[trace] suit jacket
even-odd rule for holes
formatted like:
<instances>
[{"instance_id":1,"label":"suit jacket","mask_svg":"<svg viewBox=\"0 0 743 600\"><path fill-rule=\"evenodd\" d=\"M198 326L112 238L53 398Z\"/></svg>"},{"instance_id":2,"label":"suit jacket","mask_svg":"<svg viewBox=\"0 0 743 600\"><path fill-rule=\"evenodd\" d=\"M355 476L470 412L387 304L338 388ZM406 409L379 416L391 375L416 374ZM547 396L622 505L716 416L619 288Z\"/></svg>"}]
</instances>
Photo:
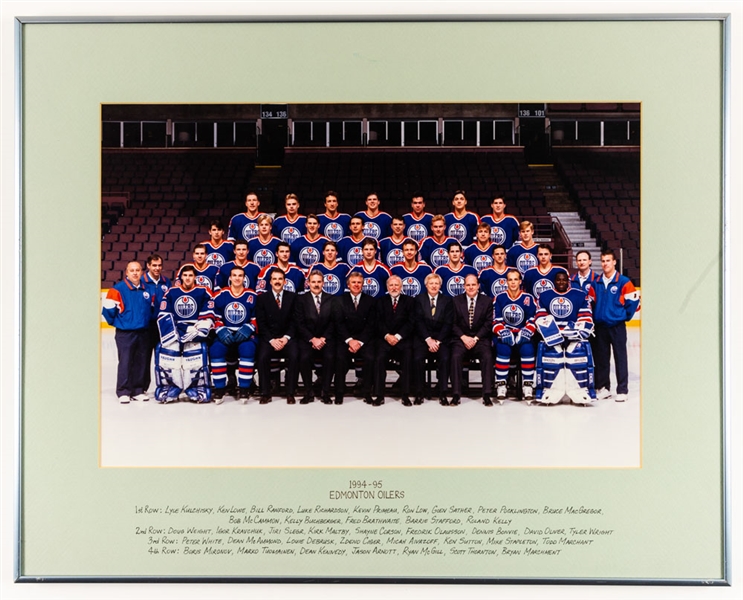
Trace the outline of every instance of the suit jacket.
<instances>
[{"instance_id":1,"label":"suit jacket","mask_svg":"<svg viewBox=\"0 0 743 600\"><path fill-rule=\"evenodd\" d=\"M361 293L358 310L354 308L351 293L347 292L335 299L336 327L337 339L342 342L350 338L358 340L366 344L374 338L375 330L375 299L367 294Z\"/></svg>"},{"instance_id":2,"label":"suit jacket","mask_svg":"<svg viewBox=\"0 0 743 600\"><path fill-rule=\"evenodd\" d=\"M309 291L297 297L295 313L296 331L298 339L307 343L312 337L325 338L329 341L335 338L335 328L334 311L335 305L334 296L322 291L320 312L318 315L313 294Z\"/></svg>"},{"instance_id":3,"label":"suit jacket","mask_svg":"<svg viewBox=\"0 0 743 600\"><path fill-rule=\"evenodd\" d=\"M277 306L273 290L258 295L256 302L256 311L257 331L260 340L267 342L272 339L279 338L287 335L293 338L296 334L294 314L295 314L296 293L285 290L283 291L281 309Z\"/></svg>"},{"instance_id":4,"label":"suit jacket","mask_svg":"<svg viewBox=\"0 0 743 600\"><path fill-rule=\"evenodd\" d=\"M382 338L387 334L399 334L404 341L412 342L414 329L414 320L415 302L414 298L401 294L398 297L397 309L393 311L391 296L387 294L376 299L377 311L377 317L376 321L377 329L377 337Z\"/></svg>"},{"instance_id":5,"label":"suit jacket","mask_svg":"<svg viewBox=\"0 0 743 600\"><path fill-rule=\"evenodd\" d=\"M430 300L427 292L423 292L415 298L415 305L416 311L415 315L416 333L417 338L422 341L429 337L440 342L445 344L450 341L454 315L453 308L453 301L452 297L439 293L436 299L436 311L435 316L431 317Z\"/></svg>"},{"instance_id":6,"label":"suit jacket","mask_svg":"<svg viewBox=\"0 0 743 600\"><path fill-rule=\"evenodd\" d=\"M490 340L492 332L492 317L493 313L492 302L490 298L483 294L478 294L476 302L472 327L469 326L469 299L466 294L462 294L453 298L454 314L452 333L455 338L459 338L463 335L474 337L478 337L481 341L486 340Z\"/></svg>"}]
</instances>

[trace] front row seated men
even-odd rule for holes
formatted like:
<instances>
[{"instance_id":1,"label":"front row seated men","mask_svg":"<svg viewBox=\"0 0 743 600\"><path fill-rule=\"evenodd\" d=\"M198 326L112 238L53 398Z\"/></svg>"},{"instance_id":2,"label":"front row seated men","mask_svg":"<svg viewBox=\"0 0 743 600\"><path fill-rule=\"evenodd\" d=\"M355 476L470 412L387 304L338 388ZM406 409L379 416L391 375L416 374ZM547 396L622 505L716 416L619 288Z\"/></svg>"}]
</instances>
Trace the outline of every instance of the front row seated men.
<instances>
[{"instance_id":1,"label":"front row seated men","mask_svg":"<svg viewBox=\"0 0 743 600\"><path fill-rule=\"evenodd\" d=\"M477 276L470 274L465 277L465 293L453 298L454 316L452 331L454 339L451 349L451 368L452 398L450 405L459 406L462 391L463 363L465 358L472 357L479 359L481 369L483 388L483 405L492 406L491 400L493 376L491 344L492 326L492 303L489 297L479 293L479 284Z\"/></svg>"},{"instance_id":2,"label":"front row seated men","mask_svg":"<svg viewBox=\"0 0 743 600\"><path fill-rule=\"evenodd\" d=\"M209 350L214 402L221 405L227 390L228 374L228 355L235 352L238 358L237 385L237 399L245 405L249 397L249 389L253 379L257 341L255 336L256 322L255 314L256 294L244 285L246 277L244 269L239 266L232 266L229 275L229 286L220 290L213 299L216 335Z\"/></svg>"},{"instance_id":3,"label":"front row seated men","mask_svg":"<svg viewBox=\"0 0 743 600\"><path fill-rule=\"evenodd\" d=\"M209 292L205 287L195 285L196 269L191 265L186 265L180 271L180 282L167 291L161 303L157 322L160 335L160 342L156 349L156 384L155 399L159 402L173 402L183 393L192 401L204 403L211 401L211 393L206 338L213 325L213 301Z\"/></svg>"},{"instance_id":4,"label":"front row seated men","mask_svg":"<svg viewBox=\"0 0 743 600\"><path fill-rule=\"evenodd\" d=\"M557 404L567 395L574 404L590 405L596 401L593 358L588 340L594 328L588 297L583 289L570 288L568 273L559 272L555 278L555 289L543 291L539 299L539 308L536 314L535 323L544 340L538 344L536 367L536 401L545 404Z\"/></svg>"}]
</instances>

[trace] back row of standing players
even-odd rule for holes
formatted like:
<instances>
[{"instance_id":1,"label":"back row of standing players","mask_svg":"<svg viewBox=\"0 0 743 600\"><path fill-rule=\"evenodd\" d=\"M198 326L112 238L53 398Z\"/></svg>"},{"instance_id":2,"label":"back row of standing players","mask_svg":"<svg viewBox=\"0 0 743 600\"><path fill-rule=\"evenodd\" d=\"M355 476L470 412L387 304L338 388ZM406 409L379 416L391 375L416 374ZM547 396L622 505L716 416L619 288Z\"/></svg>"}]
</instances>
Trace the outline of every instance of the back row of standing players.
<instances>
[{"instance_id":1,"label":"back row of standing players","mask_svg":"<svg viewBox=\"0 0 743 600\"><path fill-rule=\"evenodd\" d=\"M523 289L537 298L546 289L553 289L556 273L568 271L551 263L551 247L533 242L534 226L528 221L519 222L514 216L505 213L506 204L502 197L493 198L492 213L481 217L467 209L467 200L464 191L455 191L450 214L436 215L426 212L424 197L418 193L412 197L410 213L394 217L380 210L380 200L375 192L366 197L366 209L353 215L338 212L338 195L330 190L325 196L325 213L305 216L299 214L300 201L294 193L285 197L285 213L273 219L260 211L260 201L255 193L246 194L246 212L232 216L226 235L220 220L210 222L210 239L194 247L193 260L197 283L214 291L229 285L230 268L243 266L246 276L245 286L260 292L267 290L271 269L278 265L286 274L286 290L304 292L306 276L313 267L325 275L323 291L332 295L342 295L349 272L360 272L364 278L363 291L372 296L384 295L387 279L392 273L401 277L403 294L416 296L425 290L424 278L434 270L442 279L442 292L452 297L464 293L465 276L477 274L482 292L492 298L506 291L506 275L509 268L517 268L523 274ZM578 261L580 284L591 281L590 260Z\"/></svg>"}]
</instances>

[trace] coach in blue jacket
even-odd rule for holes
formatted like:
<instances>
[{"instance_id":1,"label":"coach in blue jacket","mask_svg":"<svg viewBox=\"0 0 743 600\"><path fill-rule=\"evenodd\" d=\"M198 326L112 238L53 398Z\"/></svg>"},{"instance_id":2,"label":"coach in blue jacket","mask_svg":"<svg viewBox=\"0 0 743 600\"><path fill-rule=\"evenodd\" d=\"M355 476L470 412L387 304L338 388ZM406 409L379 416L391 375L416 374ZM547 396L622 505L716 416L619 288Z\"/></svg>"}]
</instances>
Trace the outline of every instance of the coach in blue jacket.
<instances>
[{"instance_id":1,"label":"coach in blue jacket","mask_svg":"<svg viewBox=\"0 0 743 600\"><path fill-rule=\"evenodd\" d=\"M102 313L108 324L116 328L115 339L118 355L116 394L121 404L127 404L132 400L146 401L150 398L145 394L146 374L149 369L149 323L155 309L154 297L141 280L142 270L140 263L133 261L127 264L125 278L109 290L102 304Z\"/></svg>"}]
</instances>

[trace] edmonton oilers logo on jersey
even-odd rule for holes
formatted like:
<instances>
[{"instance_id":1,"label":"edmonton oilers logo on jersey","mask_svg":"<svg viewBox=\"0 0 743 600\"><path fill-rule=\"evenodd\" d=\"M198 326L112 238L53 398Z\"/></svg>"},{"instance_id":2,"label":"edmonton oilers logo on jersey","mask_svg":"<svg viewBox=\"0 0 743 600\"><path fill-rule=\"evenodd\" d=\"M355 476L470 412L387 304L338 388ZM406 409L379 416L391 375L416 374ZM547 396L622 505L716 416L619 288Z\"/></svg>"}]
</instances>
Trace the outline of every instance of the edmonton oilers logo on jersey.
<instances>
[{"instance_id":1,"label":"edmonton oilers logo on jersey","mask_svg":"<svg viewBox=\"0 0 743 600\"><path fill-rule=\"evenodd\" d=\"M300 231L296 227L292 226L288 226L281 230L280 236L282 240L290 244L301 236Z\"/></svg>"},{"instance_id":2,"label":"edmonton oilers logo on jersey","mask_svg":"<svg viewBox=\"0 0 743 600\"><path fill-rule=\"evenodd\" d=\"M380 284L375 278L365 277L364 280L362 290L365 293L375 297L377 296L380 290Z\"/></svg>"},{"instance_id":3,"label":"edmonton oilers logo on jersey","mask_svg":"<svg viewBox=\"0 0 743 600\"><path fill-rule=\"evenodd\" d=\"M402 250L398 248L391 250L387 255L387 265L391 267L392 265L403 263L405 259Z\"/></svg>"},{"instance_id":4,"label":"edmonton oilers logo on jersey","mask_svg":"<svg viewBox=\"0 0 743 600\"><path fill-rule=\"evenodd\" d=\"M381 229L379 225L371 221L369 221L364 224L363 232L366 237L372 237L376 239L379 239L381 235Z\"/></svg>"},{"instance_id":5,"label":"edmonton oilers logo on jersey","mask_svg":"<svg viewBox=\"0 0 743 600\"><path fill-rule=\"evenodd\" d=\"M295 284L293 281L287 278L284 285L283 290L287 291L294 292L296 291Z\"/></svg>"},{"instance_id":6,"label":"edmonton oilers logo on jersey","mask_svg":"<svg viewBox=\"0 0 743 600\"><path fill-rule=\"evenodd\" d=\"M503 310L503 318L505 322L509 325L514 326L519 326L522 322L524 318L524 312L522 308L517 304L513 304L506 306Z\"/></svg>"},{"instance_id":7,"label":"edmonton oilers logo on jersey","mask_svg":"<svg viewBox=\"0 0 743 600\"><path fill-rule=\"evenodd\" d=\"M494 281L491 287L493 297L497 296L497 295L506 291L507 289L507 283L505 278L499 278Z\"/></svg>"},{"instance_id":8,"label":"edmonton oilers logo on jersey","mask_svg":"<svg viewBox=\"0 0 743 600\"><path fill-rule=\"evenodd\" d=\"M493 262L492 257L484 254L476 257L473 262L473 265L478 272L478 273L484 269L492 266Z\"/></svg>"},{"instance_id":9,"label":"edmonton oilers logo on jersey","mask_svg":"<svg viewBox=\"0 0 743 600\"><path fill-rule=\"evenodd\" d=\"M408 228L407 233L408 236L418 243L420 243L427 235L427 231L426 227L420 224L413 224Z\"/></svg>"},{"instance_id":10,"label":"edmonton oilers logo on jersey","mask_svg":"<svg viewBox=\"0 0 743 600\"><path fill-rule=\"evenodd\" d=\"M532 253L528 252L524 252L517 258L516 265L518 269L522 274L526 272L527 269L537 266L537 258Z\"/></svg>"},{"instance_id":11,"label":"edmonton oilers logo on jersey","mask_svg":"<svg viewBox=\"0 0 743 600\"><path fill-rule=\"evenodd\" d=\"M411 296L417 296L421 291L421 285L419 281L414 277L406 277L402 279L402 291L404 295Z\"/></svg>"},{"instance_id":12,"label":"edmonton oilers logo on jersey","mask_svg":"<svg viewBox=\"0 0 743 600\"><path fill-rule=\"evenodd\" d=\"M207 264L216 266L219 268L223 266L225 262L224 257L220 254L215 252L209 254L206 259Z\"/></svg>"},{"instance_id":13,"label":"edmonton oilers logo on jersey","mask_svg":"<svg viewBox=\"0 0 743 600\"><path fill-rule=\"evenodd\" d=\"M320 252L316 248L307 246L302 249L299 254L299 260L302 265L306 267L310 267L320 261Z\"/></svg>"},{"instance_id":14,"label":"edmonton oilers logo on jersey","mask_svg":"<svg viewBox=\"0 0 743 600\"><path fill-rule=\"evenodd\" d=\"M205 288L211 289L212 287L212 283L210 279L206 276L202 275L197 275L195 279L195 283L200 286L207 287Z\"/></svg>"},{"instance_id":15,"label":"edmonton oilers logo on jersey","mask_svg":"<svg viewBox=\"0 0 743 600\"><path fill-rule=\"evenodd\" d=\"M354 266L358 264L362 261L363 257L362 251L360 247L354 247L348 252L347 259L349 265Z\"/></svg>"},{"instance_id":16,"label":"edmonton oilers logo on jersey","mask_svg":"<svg viewBox=\"0 0 743 600\"><path fill-rule=\"evenodd\" d=\"M554 289L554 285L550 280L546 279L540 279L533 285L534 296L539 297L544 291Z\"/></svg>"},{"instance_id":17,"label":"edmonton oilers logo on jersey","mask_svg":"<svg viewBox=\"0 0 743 600\"><path fill-rule=\"evenodd\" d=\"M243 237L245 240L249 240L253 238L258 236L258 228L257 223L251 222L245 225L242 231Z\"/></svg>"},{"instance_id":18,"label":"edmonton oilers logo on jersey","mask_svg":"<svg viewBox=\"0 0 743 600\"><path fill-rule=\"evenodd\" d=\"M465 291L464 285L465 281L465 278L461 276L454 276L447 281L446 288L451 296L455 296L463 294Z\"/></svg>"},{"instance_id":19,"label":"edmonton oilers logo on jersey","mask_svg":"<svg viewBox=\"0 0 743 600\"><path fill-rule=\"evenodd\" d=\"M323 233L327 237L334 242L338 242L343 236L343 229L338 223L332 222L325 226Z\"/></svg>"},{"instance_id":20,"label":"edmonton oilers logo on jersey","mask_svg":"<svg viewBox=\"0 0 743 600\"><path fill-rule=\"evenodd\" d=\"M174 310L177 316L184 320L195 315L197 311L197 305L195 300L191 296L183 295L176 300L174 304Z\"/></svg>"},{"instance_id":21,"label":"edmonton oilers logo on jersey","mask_svg":"<svg viewBox=\"0 0 743 600\"><path fill-rule=\"evenodd\" d=\"M466 227L461 223L456 222L449 226L448 231L448 235L456 239L460 242L462 242L465 240L467 232Z\"/></svg>"},{"instance_id":22,"label":"edmonton oilers logo on jersey","mask_svg":"<svg viewBox=\"0 0 743 600\"><path fill-rule=\"evenodd\" d=\"M236 324L241 324L245 320L247 313L245 308L240 302L234 302L227 305L224 311L225 319L231 323Z\"/></svg>"},{"instance_id":23,"label":"edmonton oilers logo on jersey","mask_svg":"<svg viewBox=\"0 0 743 600\"><path fill-rule=\"evenodd\" d=\"M271 251L266 249L263 249L255 253L254 257L254 261L262 268L269 265L274 263L275 259L274 255Z\"/></svg>"},{"instance_id":24,"label":"edmonton oilers logo on jersey","mask_svg":"<svg viewBox=\"0 0 743 600\"><path fill-rule=\"evenodd\" d=\"M567 298L563 297L558 297L553 299L550 303L549 308L551 313L556 317L560 319L565 318L572 313L573 309L573 305Z\"/></svg>"},{"instance_id":25,"label":"edmonton oilers logo on jersey","mask_svg":"<svg viewBox=\"0 0 743 600\"><path fill-rule=\"evenodd\" d=\"M341 289L341 284L340 280L336 275L332 274L328 274L324 276L323 285L323 292L333 295L337 294Z\"/></svg>"},{"instance_id":26,"label":"edmonton oilers logo on jersey","mask_svg":"<svg viewBox=\"0 0 743 600\"><path fill-rule=\"evenodd\" d=\"M449 263L449 258L447 250L443 248L438 248L432 252L431 257L431 262L434 268L446 265Z\"/></svg>"},{"instance_id":27,"label":"edmonton oilers logo on jersey","mask_svg":"<svg viewBox=\"0 0 743 600\"><path fill-rule=\"evenodd\" d=\"M491 233L490 237L491 241L497 244L502 245L506 242L506 234L504 230L500 227L496 226L491 226Z\"/></svg>"}]
</instances>

